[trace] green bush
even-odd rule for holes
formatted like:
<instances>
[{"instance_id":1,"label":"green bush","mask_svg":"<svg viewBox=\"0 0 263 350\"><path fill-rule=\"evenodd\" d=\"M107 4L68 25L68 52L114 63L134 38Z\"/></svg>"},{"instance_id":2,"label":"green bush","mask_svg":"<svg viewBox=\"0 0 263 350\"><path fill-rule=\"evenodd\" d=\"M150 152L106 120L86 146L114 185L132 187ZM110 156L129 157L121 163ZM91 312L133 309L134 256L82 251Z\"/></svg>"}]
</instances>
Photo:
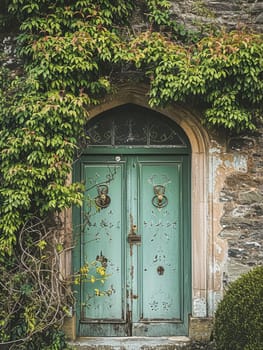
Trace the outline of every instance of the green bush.
<instances>
[{"instance_id":1,"label":"green bush","mask_svg":"<svg viewBox=\"0 0 263 350\"><path fill-rule=\"evenodd\" d=\"M214 333L217 349L218 350L263 350L263 266L260 266L243 275L233 283L231 283L223 299L219 304L215 317Z\"/></svg>"},{"instance_id":2,"label":"green bush","mask_svg":"<svg viewBox=\"0 0 263 350\"><path fill-rule=\"evenodd\" d=\"M66 350L67 346L64 332L60 330L53 327L49 327L48 329L39 334L35 334L32 338L27 341L20 343L16 346L12 346L14 347L11 349L18 350Z\"/></svg>"}]
</instances>

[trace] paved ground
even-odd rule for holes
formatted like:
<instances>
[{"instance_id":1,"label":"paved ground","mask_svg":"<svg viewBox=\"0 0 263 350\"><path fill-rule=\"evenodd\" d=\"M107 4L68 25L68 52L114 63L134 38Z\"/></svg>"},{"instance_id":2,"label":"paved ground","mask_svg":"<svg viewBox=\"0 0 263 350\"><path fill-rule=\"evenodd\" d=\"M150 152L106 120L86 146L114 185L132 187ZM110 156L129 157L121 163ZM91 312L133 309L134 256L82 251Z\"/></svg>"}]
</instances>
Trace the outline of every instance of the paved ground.
<instances>
[{"instance_id":1,"label":"paved ground","mask_svg":"<svg viewBox=\"0 0 263 350\"><path fill-rule=\"evenodd\" d=\"M147 350L191 350L191 342L189 338L185 337L129 337L121 338L117 337L111 338L110 336L106 338L80 338L75 342L70 344L76 349L83 350Z\"/></svg>"}]
</instances>

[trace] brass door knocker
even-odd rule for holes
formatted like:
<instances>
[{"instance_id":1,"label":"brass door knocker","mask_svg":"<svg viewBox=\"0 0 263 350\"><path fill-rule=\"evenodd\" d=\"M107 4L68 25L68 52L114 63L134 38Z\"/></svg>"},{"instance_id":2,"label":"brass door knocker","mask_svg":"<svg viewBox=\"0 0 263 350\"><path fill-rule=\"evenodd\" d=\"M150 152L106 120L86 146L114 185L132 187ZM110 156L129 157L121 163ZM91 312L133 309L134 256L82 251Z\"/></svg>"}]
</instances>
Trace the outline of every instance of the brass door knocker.
<instances>
[{"instance_id":1,"label":"brass door knocker","mask_svg":"<svg viewBox=\"0 0 263 350\"><path fill-rule=\"evenodd\" d=\"M155 195L152 199L152 203L155 207L159 208L163 208L164 207L168 204L168 200L166 196L164 195L165 193L165 187L162 185L157 185L155 186L154 187L154 191Z\"/></svg>"},{"instance_id":2,"label":"brass door knocker","mask_svg":"<svg viewBox=\"0 0 263 350\"><path fill-rule=\"evenodd\" d=\"M111 201L111 199L108 195L108 192L109 190L107 185L103 184L104 185L98 185L97 187L98 195L95 199L95 202L98 207L103 209L108 207Z\"/></svg>"}]
</instances>

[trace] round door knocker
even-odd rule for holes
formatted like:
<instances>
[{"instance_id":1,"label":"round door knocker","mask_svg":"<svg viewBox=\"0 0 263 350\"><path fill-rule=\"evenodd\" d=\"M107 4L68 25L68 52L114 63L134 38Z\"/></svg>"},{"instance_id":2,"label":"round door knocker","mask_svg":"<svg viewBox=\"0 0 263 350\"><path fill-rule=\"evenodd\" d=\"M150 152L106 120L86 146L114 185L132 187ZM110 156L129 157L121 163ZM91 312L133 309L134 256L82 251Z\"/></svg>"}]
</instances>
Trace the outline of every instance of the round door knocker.
<instances>
[{"instance_id":1,"label":"round door knocker","mask_svg":"<svg viewBox=\"0 0 263 350\"><path fill-rule=\"evenodd\" d=\"M155 207L159 208L163 208L163 207L167 206L168 202L168 200L166 196L164 195L165 191L165 187L162 185L158 185L154 186L154 191L155 195L152 199L152 203Z\"/></svg>"},{"instance_id":2,"label":"round door knocker","mask_svg":"<svg viewBox=\"0 0 263 350\"><path fill-rule=\"evenodd\" d=\"M98 195L95 199L95 202L98 207L103 209L108 207L111 201L111 199L108 195L108 186L104 184L102 185L98 185L97 187Z\"/></svg>"}]
</instances>

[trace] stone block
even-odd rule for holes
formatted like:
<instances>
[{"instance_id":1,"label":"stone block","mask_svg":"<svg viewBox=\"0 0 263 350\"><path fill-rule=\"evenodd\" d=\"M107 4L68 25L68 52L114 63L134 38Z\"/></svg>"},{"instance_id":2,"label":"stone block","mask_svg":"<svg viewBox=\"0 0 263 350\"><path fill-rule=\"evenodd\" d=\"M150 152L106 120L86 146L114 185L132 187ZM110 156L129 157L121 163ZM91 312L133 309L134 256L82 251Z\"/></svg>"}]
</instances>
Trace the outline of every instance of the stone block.
<instances>
[{"instance_id":1,"label":"stone block","mask_svg":"<svg viewBox=\"0 0 263 350\"><path fill-rule=\"evenodd\" d=\"M67 339L71 340L75 340L76 338L76 317L75 315L72 317L66 317L64 321L63 328L63 332L64 330Z\"/></svg>"},{"instance_id":2,"label":"stone block","mask_svg":"<svg viewBox=\"0 0 263 350\"><path fill-rule=\"evenodd\" d=\"M210 318L195 318L191 317L190 319L189 328L189 336L191 340L198 341L210 341L211 339L212 332L213 326L213 319L209 317Z\"/></svg>"}]
</instances>

